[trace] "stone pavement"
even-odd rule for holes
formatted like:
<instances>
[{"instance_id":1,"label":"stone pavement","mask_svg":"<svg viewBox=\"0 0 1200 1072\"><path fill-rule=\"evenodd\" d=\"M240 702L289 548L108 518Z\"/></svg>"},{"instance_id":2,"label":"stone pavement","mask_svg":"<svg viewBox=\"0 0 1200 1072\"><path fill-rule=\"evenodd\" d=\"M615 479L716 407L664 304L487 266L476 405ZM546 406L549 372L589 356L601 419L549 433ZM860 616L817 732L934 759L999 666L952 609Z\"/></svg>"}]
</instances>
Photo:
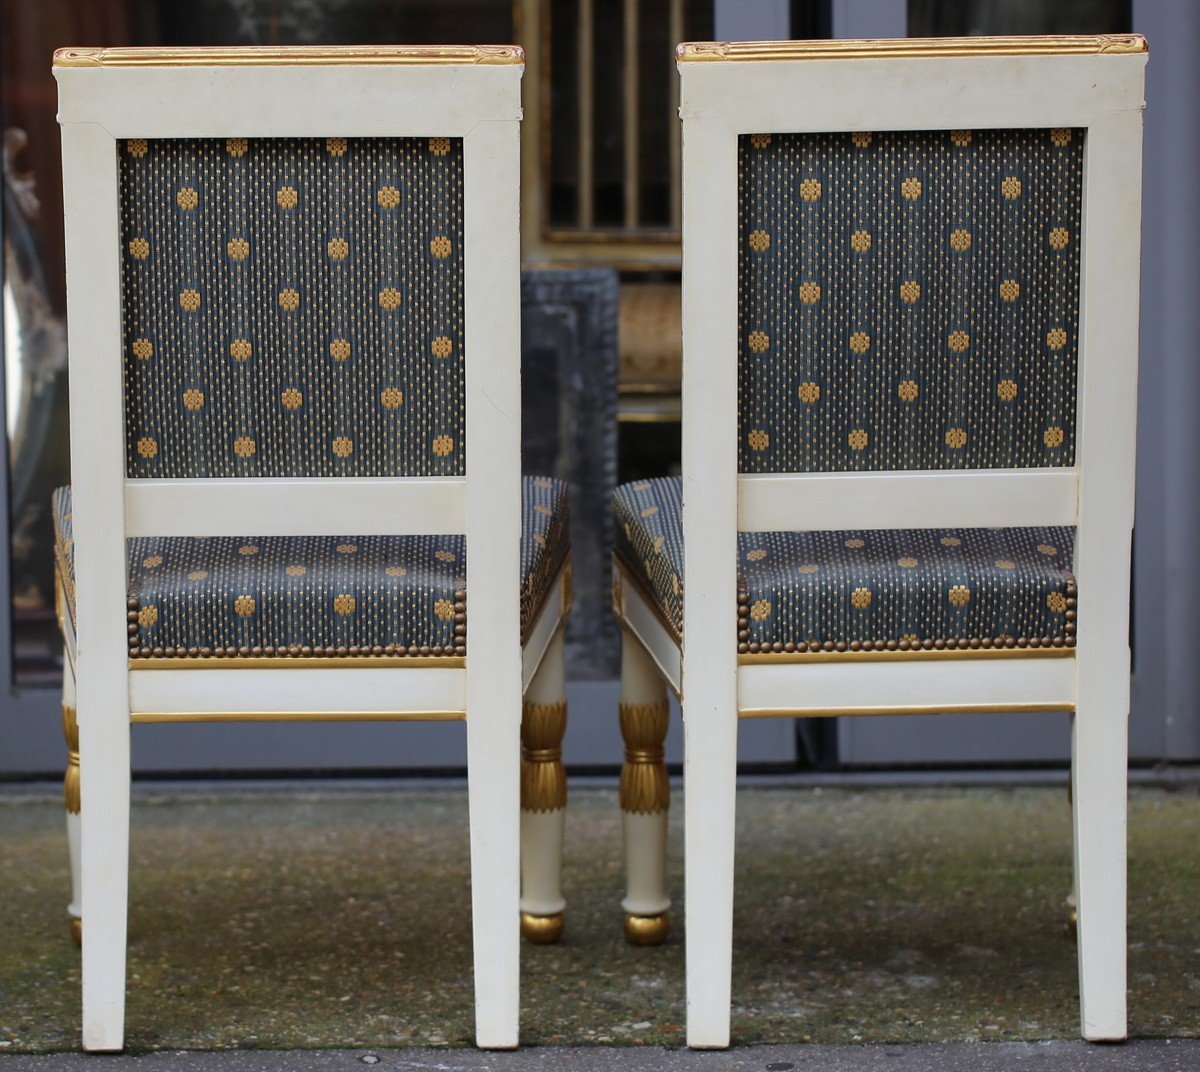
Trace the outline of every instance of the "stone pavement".
<instances>
[{"instance_id":1,"label":"stone pavement","mask_svg":"<svg viewBox=\"0 0 1200 1072\"><path fill-rule=\"evenodd\" d=\"M134 802L126 1039L132 1053L213 1051L221 1069L281 1052L284 1069L343 1053L342 1064L374 1051L400 1069L417 1059L470 1069L473 1032L467 805L462 786L300 786L265 790L139 786ZM802 1045L787 1060L809 1069L819 1046L987 1045L950 1050L969 1061L996 1060L998 1043L1030 1043L1013 1054L1045 1055L1039 1040L1073 1040L1078 1031L1076 948L1063 923L1071 873L1070 815L1063 786L845 788L764 786L739 791L732 1028L735 1045ZM549 1060L565 1068L625 1066L655 1051L685 1069L684 1036L681 792L673 800L668 886L676 900L673 936L663 948L629 947L621 938L622 855L616 790L572 785L566 837L567 928L561 945L522 948L522 1068ZM66 927L67 872L61 789L0 797L0 1055L45 1054L54 1069L79 1047L80 957ZM1200 917L1195 896L1200 864L1200 792L1185 786L1133 790L1130 815L1129 1024L1130 1038L1148 1040L1200 1036ZM1087 1050L1076 1068L1111 1068L1142 1049ZM763 1067L754 1050L737 1048L710 1067ZM911 1051L950 1068L952 1059L933 1049ZM854 1061L876 1051L849 1049Z\"/></svg>"},{"instance_id":2,"label":"stone pavement","mask_svg":"<svg viewBox=\"0 0 1200 1072\"><path fill-rule=\"evenodd\" d=\"M438 1049L380 1050L158 1052L140 1055L101 1057L76 1053L0 1056L0 1072L243 1072L493 1072L868 1072L1192 1072L1200 1067L1200 1040L1143 1040L1117 1046L1099 1046L1075 1041L893 1045L887 1046L749 1046L722 1052L696 1052L655 1047L538 1047L507 1053Z\"/></svg>"}]
</instances>

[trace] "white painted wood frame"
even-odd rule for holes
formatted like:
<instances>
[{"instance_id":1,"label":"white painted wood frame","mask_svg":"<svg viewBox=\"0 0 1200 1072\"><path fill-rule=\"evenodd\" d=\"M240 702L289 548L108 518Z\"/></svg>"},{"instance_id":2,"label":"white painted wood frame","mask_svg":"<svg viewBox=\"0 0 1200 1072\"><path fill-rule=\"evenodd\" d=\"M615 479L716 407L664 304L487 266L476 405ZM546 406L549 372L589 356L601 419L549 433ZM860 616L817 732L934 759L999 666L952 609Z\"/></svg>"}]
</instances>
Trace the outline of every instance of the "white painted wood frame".
<instances>
[{"instance_id":1,"label":"white painted wood frame","mask_svg":"<svg viewBox=\"0 0 1200 1072\"><path fill-rule=\"evenodd\" d=\"M524 674L519 630L520 444L518 173L520 49L505 47L433 49L62 50L56 56L65 189L76 604L75 668L82 757L83 1043L87 1050L117 1050L123 1046L131 711L206 718L224 710L284 719L339 714L368 718L459 717L467 713L477 1043L486 1047L513 1047L518 1043L519 733ZM117 142L125 138L454 137L463 138L466 416L466 476L463 480L151 481L126 479L122 358ZM466 533L472 638L463 668L373 668L369 665L303 670L129 671L126 631L125 538L135 535L214 535L247 532L258 535Z\"/></svg>"},{"instance_id":2,"label":"white painted wood frame","mask_svg":"<svg viewBox=\"0 0 1200 1072\"><path fill-rule=\"evenodd\" d=\"M345 504L353 502L355 536L394 535L398 518L405 518L406 535L445 535L465 533L466 478L361 478L157 479L126 480L125 501L126 530L129 537L238 536L250 531L259 536L313 536L342 534L348 522Z\"/></svg>"},{"instance_id":3,"label":"white painted wood frame","mask_svg":"<svg viewBox=\"0 0 1200 1072\"><path fill-rule=\"evenodd\" d=\"M678 698L681 692L681 652L678 638L663 623L658 612L637 583L631 580L620 562L613 559L613 579L614 609L624 629L644 649L666 684Z\"/></svg>"},{"instance_id":4,"label":"white painted wood frame","mask_svg":"<svg viewBox=\"0 0 1200 1072\"><path fill-rule=\"evenodd\" d=\"M729 1036L737 714L793 716L933 710L1074 710L1075 841L1082 1035L1098 1041L1125 1037L1125 776L1129 684L1128 605L1136 396L1141 142L1145 45L1140 38L1018 38L926 41L781 43L680 46L683 141L683 512L686 591L682 672L686 785L686 866L688 1043L694 1047L725 1047ZM1086 127L1076 466L1070 469L739 476L737 469L737 138L742 133ZM735 619L738 530L1019 525L1076 524L1075 572L1084 595L1074 658L834 660L739 666ZM652 655L662 647L662 624L645 619L633 629Z\"/></svg>"}]
</instances>

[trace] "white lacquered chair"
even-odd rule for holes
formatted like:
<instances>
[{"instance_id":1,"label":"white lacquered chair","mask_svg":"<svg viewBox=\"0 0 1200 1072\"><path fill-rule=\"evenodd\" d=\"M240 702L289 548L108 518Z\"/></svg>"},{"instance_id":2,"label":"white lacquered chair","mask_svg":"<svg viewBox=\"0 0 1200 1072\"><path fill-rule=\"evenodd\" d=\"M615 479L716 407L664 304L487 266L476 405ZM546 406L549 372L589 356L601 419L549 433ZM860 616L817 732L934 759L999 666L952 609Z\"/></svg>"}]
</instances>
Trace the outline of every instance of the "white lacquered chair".
<instances>
[{"instance_id":1,"label":"white lacquered chair","mask_svg":"<svg viewBox=\"0 0 1200 1072\"><path fill-rule=\"evenodd\" d=\"M729 1043L737 718L961 712L1073 712L1074 841L1082 1036L1098 1041L1125 1037L1126 777L1129 688L1128 605L1133 494L1144 41L1139 36L682 45L679 51L683 132L683 477L618 488L614 600L624 633L621 719L628 752L622 787L628 880L626 933L632 941L661 942L667 928L662 863L668 790L661 761L668 686L681 696L685 735L687 1007L689 1045L721 1048Z\"/></svg>"},{"instance_id":2,"label":"white lacquered chair","mask_svg":"<svg viewBox=\"0 0 1200 1072\"><path fill-rule=\"evenodd\" d=\"M559 751L565 720L561 632L571 593L566 488L556 480L520 476L518 141L523 54L515 46L463 48L118 50L65 49L56 54L65 177L73 485L54 498L66 663L63 710L72 754L66 792L76 886L71 913L82 922L84 1048L120 1050L124 1033L131 723L248 720L466 720L477 1043L506 1048L518 1044L519 912L531 939L554 940L563 923L558 874L566 787ZM525 896L520 897L520 843L525 842Z\"/></svg>"}]
</instances>

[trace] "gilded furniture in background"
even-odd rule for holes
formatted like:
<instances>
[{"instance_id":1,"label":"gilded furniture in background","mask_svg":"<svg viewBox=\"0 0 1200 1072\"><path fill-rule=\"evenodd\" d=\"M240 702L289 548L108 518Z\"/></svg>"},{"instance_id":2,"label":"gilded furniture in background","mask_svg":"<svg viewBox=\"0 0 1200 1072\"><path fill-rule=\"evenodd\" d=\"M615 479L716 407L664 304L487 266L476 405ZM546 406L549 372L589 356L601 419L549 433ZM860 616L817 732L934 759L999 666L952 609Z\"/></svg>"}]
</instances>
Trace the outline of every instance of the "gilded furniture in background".
<instances>
[{"instance_id":1,"label":"gilded furniture in background","mask_svg":"<svg viewBox=\"0 0 1200 1072\"><path fill-rule=\"evenodd\" d=\"M663 869L668 798L661 760L668 686L680 693L685 729L688 1041L695 1047L725 1047L729 1039L737 718L964 712L1073 712L1074 837L1082 1035L1095 1041L1125 1037L1125 772L1129 690L1128 605L1133 493L1142 97L1145 43L1140 36L695 44L680 47L684 138L683 477L627 483L615 492L614 605L623 630L621 718L627 763L622 783L628 881L626 933L632 941L661 941L668 929Z\"/></svg>"},{"instance_id":2,"label":"gilded furniture in background","mask_svg":"<svg viewBox=\"0 0 1200 1072\"><path fill-rule=\"evenodd\" d=\"M71 761L66 795L76 878L73 919L83 918L83 1047L93 1051L123 1046L131 722L465 719L471 830L476 1036L480 1046L513 1047L518 1041L518 910L530 938L549 941L561 930L563 904L558 879L565 784L559 753L565 720L561 634L571 595L566 486L550 477L520 477L518 182L519 48L65 49L56 54L65 173L73 480L54 500L65 650L64 711Z\"/></svg>"}]
</instances>

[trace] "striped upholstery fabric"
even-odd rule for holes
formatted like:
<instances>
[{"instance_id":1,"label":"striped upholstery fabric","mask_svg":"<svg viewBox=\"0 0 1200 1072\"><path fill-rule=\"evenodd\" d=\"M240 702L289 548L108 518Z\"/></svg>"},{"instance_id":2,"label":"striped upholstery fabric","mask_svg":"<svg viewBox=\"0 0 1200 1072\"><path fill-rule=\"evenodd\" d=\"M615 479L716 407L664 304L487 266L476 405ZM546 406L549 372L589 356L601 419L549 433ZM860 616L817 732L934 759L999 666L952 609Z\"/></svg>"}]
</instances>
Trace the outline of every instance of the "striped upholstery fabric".
<instances>
[{"instance_id":1,"label":"striped upholstery fabric","mask_svg":"<svg viewBox=\"0 0 1200 1072\"><path fill-rule=\"evenodd\" d=\"M739 469L746 473L1069 466L1074 464L1083 130L1027 129L917 132L743 135L739 144Z\"/></svg>"},{"instance_id":2,"label":"striped upholstery fabric","mask_svg":"<svg viewBox=\"0 0 1200 1072\"><path fill-rule=\"evenodd\" d=\"M141 538L128 541L128 579L131 657L160 657L388 655L426 656L464 655L467 639L464 540L462 536L347 537ZM549 478L525 477L523 483L521 622L523 637L532 626L568 553L569 543L569 498L566 484ZM53 497L57 560L69 612L74 620L74 555L70 488L60 488Z\"/></svg>"},{"instance_id":3,"label":"striped upholstery fabric","mask_svg":"<svg viewBox=\"0 0 1200 1072\"><path fill-rule=\"evenodd\" d=\"M1074 533L1069 527L740 533L738 583L739 649L740 653L968 648L1037 648L1074 646L1077 592L1072 570ZM650 597L678 638L682 634L683 586L683 542L680 481L676 478L644 481L618 487L614 499L618 558Z\"/></svg>"},{"instance_id":4,"label":"striped upholstery fabric","mask_svg":"<svg viewBox=\"0 0 1200 1072\"><path fill-rule=\"evenodd\" d=\"M128 475L132 477L340 477L462 475L464 470L463 269L463 168L461 139L250 139L130 140L119 143L122 280Z\"/></svg>"}]
</instances>

